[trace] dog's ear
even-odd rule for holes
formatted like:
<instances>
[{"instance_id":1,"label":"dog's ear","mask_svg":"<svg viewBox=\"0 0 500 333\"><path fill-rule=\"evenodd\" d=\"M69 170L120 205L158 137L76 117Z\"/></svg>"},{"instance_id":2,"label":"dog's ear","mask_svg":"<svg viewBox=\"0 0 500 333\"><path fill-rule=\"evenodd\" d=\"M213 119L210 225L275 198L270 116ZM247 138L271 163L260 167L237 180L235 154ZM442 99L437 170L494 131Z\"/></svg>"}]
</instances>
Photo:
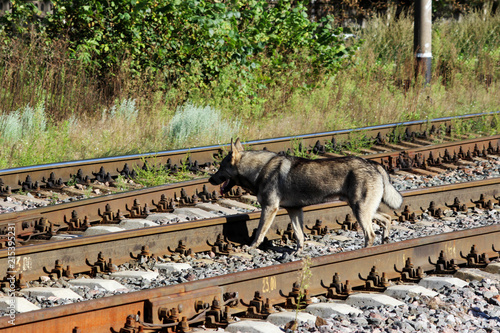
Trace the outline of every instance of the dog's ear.
<instances>
[{"instance_id":1,"label":"dog's ear","mask_svg":"<svg viewBox=\"0 0 500 333\"><path fill-rule=\"evenodd\" d=\"M235 146L240 152L245 150L244 149L244 148L242 144L241 143L239 138L237 138L235 144Z\"/></svg>"},{"instance_id":2,"label":"dog's ear","mask_svg":"<svg viewBox=\"0 0 500 333\"><path fill-rule=\"evenodd\" d=\"M236 141L236 143L233 143L233 141L231 138L231 164L234 165L239 161L241 157L240 150L238 147L239 145L242 149L242 146L240 142L239 141L239 137Z\"/></svg>"}]
</instances>

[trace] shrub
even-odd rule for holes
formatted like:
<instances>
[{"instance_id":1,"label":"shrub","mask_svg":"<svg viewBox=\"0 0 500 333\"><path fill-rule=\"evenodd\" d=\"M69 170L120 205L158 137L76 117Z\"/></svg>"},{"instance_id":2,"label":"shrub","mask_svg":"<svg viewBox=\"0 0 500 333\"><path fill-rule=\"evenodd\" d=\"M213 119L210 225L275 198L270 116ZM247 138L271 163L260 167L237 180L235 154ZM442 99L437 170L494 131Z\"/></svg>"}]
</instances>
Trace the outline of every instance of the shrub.
<instances>
[{"instance_id":1,"label":"shrub","mask_svg":"<svg viewBox=\"0 0 500 333\"><path fill-rule=\"evenodd\" d=\"M25 107L9 113L0 115L0 129L1 137L6 141L12 142L17 141L25 137L33 137L45 131L47 124L47 119L43 103L40 103L34 108L29 105Z\"/></svg>"},{"instance_id":2,"label":"shrub","mask_svg":"<svg viewBox=\"0 0 500 333\"><path fill-rule=\"evenodd\" d=\"M103 112L103 120L107 119L108 117L112 119L119 119L124 120L128 122L133 122L137 119L139 111L136 107L136 99L123 99L121 102L117 100L113 106L111 107L109 111L106 108Z\"/></svg>"},{"instance_id":3,"label":"shrub","mask_svg":"<svg viewBox=\"0 0 500 333\"><path fill-rule=\"evenodd\" d=\"M219 111L209 106L201 107L189 102L178 108L170 124L167 134L166 134L173 146L183 146L191 142L197 138L203 137L204 141L215 142L220 143L229 141L230 138L237 135L241 125L238 121L232 122L223 119Z\"/></svg>"}]
</instances>

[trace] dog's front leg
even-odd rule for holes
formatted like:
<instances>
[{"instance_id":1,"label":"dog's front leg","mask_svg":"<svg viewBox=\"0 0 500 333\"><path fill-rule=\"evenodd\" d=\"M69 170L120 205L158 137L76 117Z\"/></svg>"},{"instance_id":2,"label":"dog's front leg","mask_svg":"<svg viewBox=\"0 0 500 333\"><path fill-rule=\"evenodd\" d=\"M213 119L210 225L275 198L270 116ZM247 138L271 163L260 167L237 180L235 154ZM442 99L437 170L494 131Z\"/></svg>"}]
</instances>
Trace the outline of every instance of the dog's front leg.
<instances>
[{"instance_id":1,"label":"dog's front leg","mask_svg":"<svg viewBox=\"0 0 500 333\"><path fill-rule=\"evenodd\" d=\"M297 242L297 252L298 252L303 249L304 242L304 238L305 238L303 230L303 209L301 208L286 208L291 220L293 229L294 231Z\"/></svg>"},{"instance_id":2,"label":"dog's front leg","mask_svg":"<svg viewBox=\"0 0 500 333\"><path fill-rule=\"evenodd\" d=\"M256 233L255 238L250 247L255 248L259 246L262 242L267 232L271 226L276 214L279 209L279 203L273 203L275 204L262 205L262 210L258 228Z\"/></svg>"}]
</instances>

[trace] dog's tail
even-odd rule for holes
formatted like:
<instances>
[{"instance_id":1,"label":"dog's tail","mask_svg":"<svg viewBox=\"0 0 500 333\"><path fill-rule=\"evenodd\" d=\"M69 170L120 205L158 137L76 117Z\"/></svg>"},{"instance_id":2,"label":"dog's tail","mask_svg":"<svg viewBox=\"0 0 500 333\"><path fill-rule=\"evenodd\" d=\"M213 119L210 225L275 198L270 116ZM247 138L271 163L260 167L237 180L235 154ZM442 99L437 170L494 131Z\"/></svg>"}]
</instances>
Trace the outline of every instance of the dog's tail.
<instances>
[{"instance_id":1,"label":"dog's tail","mask_svg":"<svg viewBox=\"0 0 500 333\"><path fill-rule=\"evenodd\" d=\"M397 209L401 207L403 200L402 196L391 183L389 176L387 172L381 165L377 165L378 170L381 174L383 179L384 187L384 191L382 201L388 206L393 209Z\"/></svg>"}]
</instances>

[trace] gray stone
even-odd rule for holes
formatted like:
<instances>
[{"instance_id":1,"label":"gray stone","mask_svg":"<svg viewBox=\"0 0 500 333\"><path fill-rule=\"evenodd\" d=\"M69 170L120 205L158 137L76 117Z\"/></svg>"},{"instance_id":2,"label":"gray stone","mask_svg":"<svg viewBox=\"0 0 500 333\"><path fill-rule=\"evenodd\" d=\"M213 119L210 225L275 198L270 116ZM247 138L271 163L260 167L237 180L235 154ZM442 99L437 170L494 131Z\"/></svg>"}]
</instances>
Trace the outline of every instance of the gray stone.
<instances>
[{"instance_id":1,"label":"gray stone","mask_svg":"<svg viewBox=\"0 0 500 333\"><path fill-rule=\"evenodd\" d=\"M201 204L196 204L195 208L199 208L209 212L214 212L221 213L225 215L235 215L240 214L240 212L236 210L218 205L210 203L199 203Z\"/></svg>"},{"instance_id":2,"label":"gray stone","mask_svg":"<svg viewBox=\"0 0 500 333\"><path fill-rule=\"evenodd\" d=\"M438 290L443 287L446 286L450 287L451 286L461 288L469 284L467 282L457 278L444 276L429 276L431 277L426 277L422 279L418 284L422 286L430 289L434 289Z\"/></svg>"},{"instance_id":3,"label":"gray stone","mask_svg":"<svg viewBox=\"0 0 500 333\"><path fill-rule=\"evenodd\" d=\"M39 307L22 297L16 297L0 296L0 311L4 311L8 313L13 309L17 312L22 313L36 310L40 309Z\"/></svg>"},{"instance_id":4,"label":"gray stone","mask_svg":"<svg viewBox=\"0 0 500 333\"><path fill-rule=\"evenodd\" d=\"M78 279L70 280L69 283L74 286L85 286L90 288L95 290L95 288L113 292L118 291L128 291L128 289L124 286L118 282L113 280L99 279L87 279L81 278L83 279Z\"/></svg>"},{"instance_id":5,"label":"gray stone","mask_svg":"<svg viewBox=\"0 0 500 333\"><path fill-rule=\"evenodd\" d=\"M89 236L98 235L117 232L124 231L125 231L125 229L112 225L101 225L97 226L93 226L86 229L84 233L84 236Z\"/></svg>"},{"instance_id":6,"label":"gray stone","mask_svg":"<svg viewBox=\"0 0 500 333\"><path fill-rule=\"evenodd\" d=\"M159 274L157 272L149 271L135 271L123 270L125 271L121 271L115 272L110 274L111 277L118 278L131 278L138 279L140 278L148 280L153 280L157 278L158 278Z\"/></svg>"},{"instance_id":7,"label":"gray stone","mask_svg":"<svg viewBox=\"0 0 500 333\"><path fill-rule=\"evenodd\" d=\"M33 287L27 288L21 290L22 293L31 297L35 297L39 296L47 298L50 297L54 297L66 299L81 299L82 297L70 289L68 288L41 287Z\"/></svg>"},{"instance_id":8,"label":"gray stone","mask_svg":"<svg viewBox=\"0 0 500 333\"><path fill-rule=\"evenodd\" d=\"M229 324L226 328L226 332L237 333L283 333L283 331L277 326L269 322L246 320L241 321Z\"/></svg>"},{"instance_id":9,"label":"gray stone","mask_svg":"<svg viewBox=\"0 0 500 333\"><path fill-rule=\"evenodd\" d=\"M389 286L384 293L389 296L400 299L404 299L407 296L423 295L426 296L433 297L438 295L438 293L418 285L403 284L401 285L397 285Z\"/></svg>"},{"instance_id":10,"label":"gray stone","mask_svg":"<svg viewBox=\"0 0 500 333\"><path fill-rule=\"evenodd\" d=\"M141 228L158 226L159 224L147 219L125 219L120 222L118 226L121 228L128 230L133 229L137 229Z\"/></svg>"},{"instance_id":11,"label":"gray stone","mask_svg":"<svg viewBox=\"0 0 500 333\"><path fill-rule=\"evenodd\" d=\"M183 270L187 270L192 268L191 264L185 263L166 262L164 263L156 263L154 267L160 270L174 271L179 272Z\"/></svg>"},{"instance_id":12,"label":"gray stone","mask_svg":"<svg viewBox=\"0 0 500 333\"><path fill-rule=\"evenodd\" d=\"M362 311L347 304L339 302L334 302L332 303L317 303L311 304L307 306L306 311L313 315L318 316L323 318L327 318L335 314L340 314L344 315L351 314L361 314Z\"/></svg>"},{"instance_id":13,"label":"gray stone","mask_svg":"<svg viewBox=\"0 0 500 333\"><path fill-rule=\"evenodd\" d=\"M360 307L367 306L399 306L404 304L404 303L396 299L386 295L381 294L367 293L359 293L357 294L353 294L348 297L346 301L347 304L356 306Z\"/></svg>"},{"instance_id":14,"label":"gray stone","mask_svg":"<svg viewBox=\"0 0 500 333\"><path fill-rule=\"evenodd\" d=\"M276 312L278 313L273 313L268 316L266 320L271 323L275 325L280 326L284 325L292 321L297 320L298 323L307 322L311 325L315 325L316 320L316 316L309 313L301 312Z\"/></svg>"}]
</instances>

